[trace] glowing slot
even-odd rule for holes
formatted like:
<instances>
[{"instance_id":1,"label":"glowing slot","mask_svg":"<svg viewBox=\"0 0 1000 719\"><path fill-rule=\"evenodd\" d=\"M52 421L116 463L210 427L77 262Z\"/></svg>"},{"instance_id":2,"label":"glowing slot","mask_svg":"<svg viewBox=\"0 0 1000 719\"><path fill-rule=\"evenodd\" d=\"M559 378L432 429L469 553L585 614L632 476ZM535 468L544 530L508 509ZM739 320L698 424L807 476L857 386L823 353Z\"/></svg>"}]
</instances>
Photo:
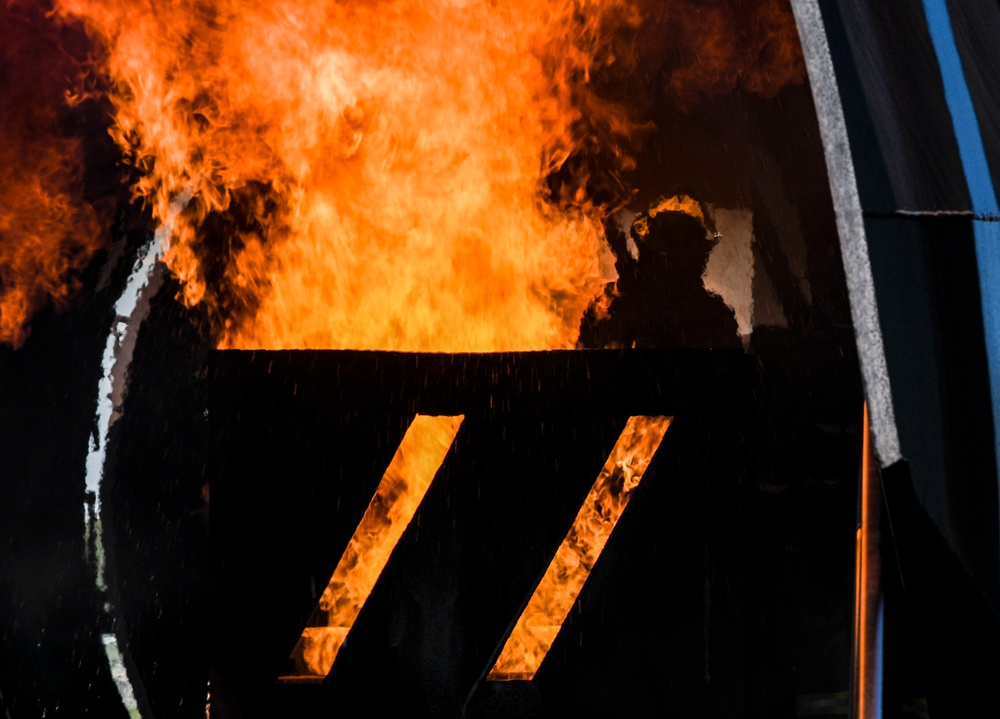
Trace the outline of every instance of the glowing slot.
<instances>
[{"instance_id":1,"label":"glowing slot","mask_svg":"<svg viewBox=\"0 0 1000 719\"><path fill-rule=\"evenodd\" d=\"M318 603L291 654L289 671L277 680L284 683L319 682L328 674L342 645L396 545L410 522L453 442L464 416L433 416L417 415L409 427Z\"/></svg>"},{"instance_id":2,"label":"glowing slot","mask_svg":"<svg viewBox=\"0 0 1000 719\"><path fill-rule=\"evenodd\" d=\"M668 417L631 417L591 489L566 537L559 547L524 611L519 618L496 663L487 678L501 681L533 678L570 611L615 526L662 440L672 419Z\"/></svg>"}]
</instances>

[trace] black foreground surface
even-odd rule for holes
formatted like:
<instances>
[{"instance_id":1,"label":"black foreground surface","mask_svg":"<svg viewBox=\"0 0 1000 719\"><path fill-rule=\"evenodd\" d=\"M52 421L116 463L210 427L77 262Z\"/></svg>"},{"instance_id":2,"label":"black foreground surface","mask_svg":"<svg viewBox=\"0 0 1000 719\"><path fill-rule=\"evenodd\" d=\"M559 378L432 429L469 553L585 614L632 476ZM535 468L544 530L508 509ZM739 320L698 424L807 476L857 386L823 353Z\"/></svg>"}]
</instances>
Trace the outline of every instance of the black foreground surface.
<instances>
[{"instance_id":1,"label":"black foreground surface","mask_svg":"<svg viewBox=\"0 0 1000 719\"><path fill-rule=\"evenodd\" d=\"M747 435L753 413L750 362L742 352L595 351L472 355L434 355L361 352L213 352L210 374L213 588L213 716L306 716L374 702L383 711L411 716L578 716L735 716L744 712L744 497L748 474ZM466 415L454 445L374 589L324 685L275 685L276 678L415 413ZM564 535L630 415L674 415L672 426L533 683L497 685L482 679Z\"/></svg>"},{"instance_id":2,"label":"black foreground surface","mask_svg":"<svg viewBox=\"0 0 1000 719\"><path fill-rule=\"evenodd\" d=\"M743 498L748 459L745 439L752 412L748 360L742 352L637 352L597 351L470 355L434 355L369 352L222 352L211 356L209 403L212 491L214 711L225 717L306 716L376 701L380 711L433 717L474 716L650 716L669 713L733 716L743 702ZM374 589L324 686L273 684L415 413L466 415L455 443ZM512 625L565 534L630 415L673 415L676 419L531 687L493 687L483 681Z\"/></svg>"}]
</instances>

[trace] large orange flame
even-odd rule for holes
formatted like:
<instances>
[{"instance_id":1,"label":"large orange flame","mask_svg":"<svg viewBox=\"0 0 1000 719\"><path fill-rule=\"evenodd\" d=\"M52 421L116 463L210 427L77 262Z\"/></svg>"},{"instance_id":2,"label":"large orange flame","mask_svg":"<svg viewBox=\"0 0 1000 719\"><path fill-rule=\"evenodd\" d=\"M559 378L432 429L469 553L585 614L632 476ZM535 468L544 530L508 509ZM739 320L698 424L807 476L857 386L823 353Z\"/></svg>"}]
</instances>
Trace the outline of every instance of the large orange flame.
<instances>
[{"instance_id":1,"label":"large orange flame","mask_svg":"<svg viewBox=\"0 0 1000 719\"><path fill-rule=\"evenodd\" d=\"M109 85L114 137L132 164L133 190L163 223L173 197L194 196L169 240L167 261L181 283L184 302L205 305L222 347L343 347L447 351L573 347L584 309L600 317L613 293L614 265L601 229L606 213L633 197L628 180L643 118L666 92L668 105L684 110L704 98L737 90L769 97L805 76L787 0L740 4L719 0L150 0L6 0L0 2L4 103L0 111L3 207L0 216L0 342L21 342L32 311L69 295L79 272L103 241L96 229L86 179L111 173L81 167L94 138L81 141L66 110L84 46L66 34L68 18L81 21L91 35L93 67Z\"/></svg>"},{"instance_id":2,"label":"large orange flame","mask_svg":"<svg viewBox=\"0 0 1000 719\"><path fill-rule=\"evenodd\" d=\"M238 348L352 348L448 351L520 350L574 347L584 311L617 276L601 226L604 210L588 199L585 176L571 176L555 192L546 181L586 139L628 132L625 114L607 103L587 102L589 73L616 60L609 35L639 23L630 0L526 0L498 3L481 0L212 0L134 1L58 0L63 14L83 18L108 49L107 68L115 87L116 137L143 173L135 192L151 200L155 216L164 218L172 195L191 188L195 198L172 239L166 260L183 284L188 303L214 299L206 244L226 244L227 260L219 273L229 288L231 306L248 310L227 315L220 346ZM213 213L231 218L227 238L207 238L204 221Z\"/></svg>"}]
</instances>

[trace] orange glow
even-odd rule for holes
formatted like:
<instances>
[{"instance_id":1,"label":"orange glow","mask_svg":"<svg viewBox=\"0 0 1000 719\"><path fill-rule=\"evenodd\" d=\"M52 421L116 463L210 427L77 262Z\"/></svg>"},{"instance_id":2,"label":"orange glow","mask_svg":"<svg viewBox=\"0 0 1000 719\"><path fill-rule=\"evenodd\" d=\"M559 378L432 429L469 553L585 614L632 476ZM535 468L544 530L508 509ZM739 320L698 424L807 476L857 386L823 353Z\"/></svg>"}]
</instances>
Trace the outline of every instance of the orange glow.
<instances>
[{"instance_id":1,"label":"orange glow","mask_svg":"<svg viewBox=\"0 0 1000 719\"><path fill-rule=\"evenodd\" d=\"M408 429L319 601L318 605L292 652L289 672L278 680L287 682L320 681L328 674L341 647L398 541L409 524L454 440L464 416L433 416L417 415Z\"/></svg>"},{"instance_id":2,"label":"orange glow","mask_svg":"<svg viewBox=\"0 0 1000 719\"><path fill-rule=\"evenodd\" d=\"M672 418L640 416L630 418L572 525L515 626L488 678L492 680L532 679L556 637L627 504L667 431Z\"/></svg>"},{"instance_id":3,"label":"orange glow","mask_svg":"<svg viewBox=\"0 0 1000 719\"><path fill-rule=\"evenodd\" d=\"M664 212L680 212L697 219L704 227L705 223L705 216L700 202L686 195L678 195L670 198L661 198L650 206L647 212L637 218L632 228L639 237L645 237L649 234L648 220Z\"/></svg>"},{"instance_id":4,"label":"orange glow","mask_svg":"<svg viewBox=\"0 0 1000 719\"><path fill-rule=\"evenodd\" d=\"M878 623L882 599L881 578L879 510L882 496L880 472L872 454L868 410L866 401L863 412L862 462L859 491L861 501L859 523L856 534L856 574L854 620L853 694L855 705L855 716L859 719L868 719L877 715L878 679L877 675L880 652Z\"/></svg>"},{"instance_id":5,"label":"orange glow","mask_svg":"<svg viewBox=\"0 0 1000 719\"><path fill-rule=\"evenodd\" d=\"M858 654L858 671L862 682L867 676L868 645L869 575L869 547L870 499L868 490L870 479L870 459L869 422L867 404L865 402L863 413L863 438L861 484L861 525L858 531L858 539L860 559L858 570L859 599L857 607L858 630L859 634L858 645L862 650ZM859 706L858 717L868 717L866 691L856 693Z\"/></svg>"},{"instance_id":6,"label":"orange glow","mask_svg":"<svg viewBox=\"0 0 1000 719\"><path fill-rule=\"evenodd\" d=\"M628 112L610 102L591 99L588 81L594 69L622 61L614 53L613 33L641 22L632 0L363 0L57 0L63 15L82 18L107 49L105 65L114 87L115 137L142 174L134 188L163 220L172 196L193 187L194 197L171 239L165 260L183 283L183 299L190 304L205 302L220 321L221 348L346 348L419 351L497 351L575 347L582 316L616 278L614 260L601 228L608 209L590 202L585 172L568 172L558 192L545 183L582 144L629 134ZM212 213L230 218L238 229L224 241L227 256L207 258L222 241L207 237L203 221ZM623 168L632 163L618 147L611 154ZM209 262L223 265L209 281Z\"/></svg>"},{"instance_id":7,"label":"orange glow","mask_svg":"<svg viewBox=\"0 0 1000 719\"><path fill-rule=\"evenodd\" d=\"M96 215L85 205L75 205L72 160L79 147L72 139L31 149L26 154L14 143L0 142L0 164L5 169L0 175L0 194L4 199L0 212L0 342L19 346L27 338L27 322L35 312L49 302L61 303L75 287L74 275L84 268L91 255L100 245ZM0 126L0 134L6 140L10 138L10 128Z\"/></svg>"},{"instance_id":8,"label":"orange glow","mask_svg":"<svg viewBox=\"0 0 1000 719\"><path fill-rule=\"evenodd\" d=\"M83 197L81 182L83 161L80 138L56 129L68 114L64 97L81 71L80 63L59 46L59 30L43 19L40 10L27 3L0 3L0 88L4 97L0 107L0 292L0 342L19 346L27 338L30 317L46 304L63 305L78 285L78 276L102 244L97 215Z\"/></svg>"},{"instance_id":9,"label":"orange glow","mask_svg":"<svg viewBox=\"0 0 1000 719\"><path fill-rule=\"evenodd\" d=\"M806 75L797 28L787 0L755 0L749 4L727 0L671 0L671 2L651 2L643 4L650 14L650 22L669 24L668 37L661 41L662 50L648 48L653 52L667 52L674 54L665 90L679 107L689 109L705 98L740 90L767 98L773 97L788 85L804 83Z\"/></svg>"}]
</instances>

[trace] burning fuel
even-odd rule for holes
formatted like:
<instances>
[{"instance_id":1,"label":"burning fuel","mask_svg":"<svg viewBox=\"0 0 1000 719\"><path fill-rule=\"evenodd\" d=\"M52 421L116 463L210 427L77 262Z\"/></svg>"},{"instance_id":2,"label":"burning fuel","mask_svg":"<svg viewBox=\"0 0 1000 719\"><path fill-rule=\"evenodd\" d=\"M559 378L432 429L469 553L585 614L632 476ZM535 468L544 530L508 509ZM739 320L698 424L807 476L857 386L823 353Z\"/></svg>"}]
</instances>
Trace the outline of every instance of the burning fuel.
<instances>
[{"instance_id":1,"label":"burning fuel","mask_svg":"<svg viewBox=\"0 0 1000 719\"><path fill-rule=\"evenodd\" d=\"M605 546L610 536L666 433L672 418L633 416L628 422L579 511L577 516L516 624L488 678L492 680L532 679L544 659Z\"/></svg>"},{"instance_id":2,"label":"burning fuel","mask_svg":"<svg viewBox=\"0 0 1000 719\"><path fill-rule=\"evenodd\" d=\"M290 682L322 681L329 672L343 643L400 538L413 517L454 440L464 416L433 416L417 415L407 430L368 507L337 566L309 622L292 651L290 671L279 681Z\"/></svg>"}]
</instances>

